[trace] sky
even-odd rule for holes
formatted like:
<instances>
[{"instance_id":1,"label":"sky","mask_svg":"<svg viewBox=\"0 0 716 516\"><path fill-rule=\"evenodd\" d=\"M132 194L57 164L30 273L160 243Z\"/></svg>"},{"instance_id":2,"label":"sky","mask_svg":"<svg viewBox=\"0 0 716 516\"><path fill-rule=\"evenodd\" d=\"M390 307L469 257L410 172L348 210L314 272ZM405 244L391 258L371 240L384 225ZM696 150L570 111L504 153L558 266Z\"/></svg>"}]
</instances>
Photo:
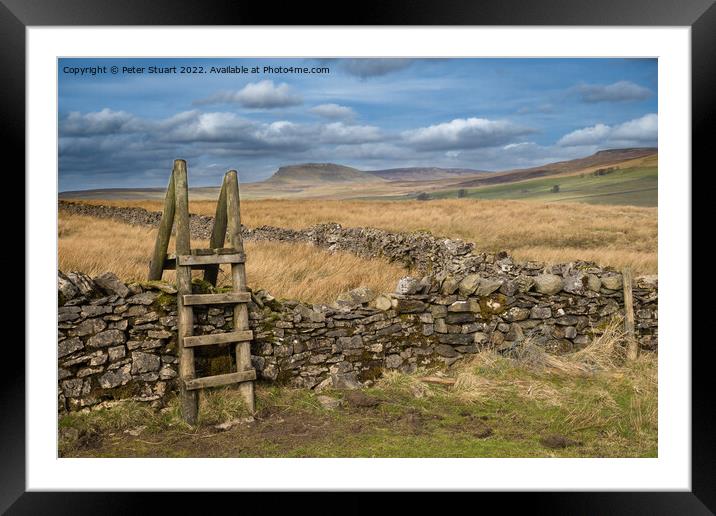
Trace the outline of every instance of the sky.
<instances>
[{"instance_id":1,"label":"sky","mask_svg":"<svg viewBox=\"0 0 716 516\"><path fill-rule=\"evenodd\" d=\"M657 146L657 59L545 59L475 59L245 59L58 59L59 191L105 188L166 187L174 158L187 159L190 186L218 186L226 169L238 169L242 183L268 179L282 165L312 162L331 162L367 170L416 166L462 168L496 171L527 167L584 156L609 148Z\"/></svg>"}]
</instances>

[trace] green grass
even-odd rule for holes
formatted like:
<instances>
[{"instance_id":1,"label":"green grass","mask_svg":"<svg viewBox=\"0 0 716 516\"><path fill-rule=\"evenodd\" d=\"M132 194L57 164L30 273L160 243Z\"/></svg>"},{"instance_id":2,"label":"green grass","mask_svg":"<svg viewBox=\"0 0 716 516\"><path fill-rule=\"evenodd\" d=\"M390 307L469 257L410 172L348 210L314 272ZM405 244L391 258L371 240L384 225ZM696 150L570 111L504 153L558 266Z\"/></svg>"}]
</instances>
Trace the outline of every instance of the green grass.
<instances>
[{"instance_id":1,"label":"green grass","mask_svg":"<svg viewBox=\"0 0 716 516\"><path fill-rule=\"evenodd\" d=\"M60 429L75 428L75 434L60 440L60 456L95 457L505 457L657 457L656 398L656 357L642 357L635 364L587 375L577 375L557 370L526 368L501 357L486 360L477 360L453 373L459 383L452 387L422 383L416 375L391 373L363 392L381 401L376 407L355 407L347 403L335 410L324 409L313 391L265 384L257 385L257 411L255 421L245 421L224 432L216 429L214 424L248 416L235 389L216 390L202 398L200 426L188 428L180 419L177 400L172 398L167 407L159 412L132 401L109 408L65 415L60 420ZM565 448L548 448L539 440L555 433L574 442ZM330 390L321 394L343 399L346 393ZM124 430L146 426L137 437ZM488 437L478 433L487 426L492 431Z\"/></svg>"},{"instance_id":2,"label":"green grass","mask_svg":"<svg viewBox=\"0 0 716 516\"><path fill-rule=\"evenodd\" d=\"M467 189L467 197L483 199L503 199L536 200L547 202L583 202L593 204L608 204L646 206L658 206L658 167L640 167L638 168L620 169L603 176L594 176L589 173L579 175L537 179L521 182L477 188ZM448 190L429 194L433 199L457 198L457 190ZM551 192L553 185L559 185L559 193Z\"/></svg>"}]
</instances>

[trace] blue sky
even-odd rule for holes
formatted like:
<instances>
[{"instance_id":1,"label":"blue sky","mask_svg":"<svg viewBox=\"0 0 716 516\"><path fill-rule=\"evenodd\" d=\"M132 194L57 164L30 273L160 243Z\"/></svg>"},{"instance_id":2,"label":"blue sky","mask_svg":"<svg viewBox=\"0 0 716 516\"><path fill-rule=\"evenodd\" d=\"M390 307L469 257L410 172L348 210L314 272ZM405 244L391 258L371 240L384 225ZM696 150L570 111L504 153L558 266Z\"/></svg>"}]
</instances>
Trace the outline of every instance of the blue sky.
<instances>
[{"instance_id":1,"label":"blue sky","mask_svg":"<svg viewBox=\"0 0 716 516\"><path fill-rule=\"evenodd\" d=\"M279 166L307 162L333 162L368 170L397 167L428 166L506 170L588 155L600 149L657 145L657 59L124 59L60 59L58 65L59 191L98 188L165 187L174 157L188 160L191 186L217 185L226 169L237 168L244 183L269 177ZM328 68L322 73L267 71L265 67ZM249 73L220 73L210 68L245 66ZM202 67L205 73L181 74L180 66ZM176 73L148 73L151 66L162 68L176 67ZM93 67L106 67L95 74L86 73ZM129 74L123 67L144 67ZM119 73L111 73L111 66L119 67Z\"/></svg>"}]
</instances>

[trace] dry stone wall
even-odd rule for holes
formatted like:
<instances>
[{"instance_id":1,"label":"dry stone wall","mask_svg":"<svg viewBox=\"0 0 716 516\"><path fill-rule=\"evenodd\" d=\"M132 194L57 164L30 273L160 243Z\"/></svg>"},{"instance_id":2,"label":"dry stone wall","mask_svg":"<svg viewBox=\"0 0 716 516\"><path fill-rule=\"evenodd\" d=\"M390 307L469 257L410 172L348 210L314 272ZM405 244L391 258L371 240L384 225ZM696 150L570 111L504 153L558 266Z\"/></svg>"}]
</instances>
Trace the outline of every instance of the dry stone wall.
<instances>
[{"instance_id":1,"label":"dry stone wall","mask_svg":"<svg viewBox=\"0 0 716 516\"><path fill-rule=\"evenodd\" d=\"M266 226L254 228L241 227L243 239L255 240L309 243L331 251L343 251L370 258L378 257L410 267L422 274L436 274L441 272L455 274L478 272L497 274L507 273L518 274L524 269L530 274L543 268L544 264L533 262L517 264L505 253L475 253L474 244L457 239L440 238L424 232L410 233L391 232L373 228L345 228L335 223L326 223L298 230ZM102 218L108 218L135 225L157 226L161 219L161 212L151 212L141 208L116 207L59 201L59 209L65 212ZM209 239L213 225L213 217L191 214L190 219L191 237L197 239Z\"/></svg>"},{"instance_id":2,"label":"dry stone wall","mask_svg":"<svg viewBox=\"0 0 716 516\"><path fill-rule=\"evenodd\" d=\"M505 255L472 255L474 262L475 272L449 272L450 267L439 267L439 273L400 279L394 293L378 294L363 287L343 294L331 305L311 305L289 300L277 300L265 291L253 292L248 314L255 338L251 345L252 361L260 379L310 388L324 387L355 388L378 377L385 368L409 372L430 364L448 364L488 347L506 353L528 337L551 352L564 353L584 347L605 328L611 318L623 312L622 275L584 262L548 267L516 265ZM172 285L160 282L124 284L109 272L93 278L77 272L58 273L58 393L60 410L76 410L109 400L129 397L159 404L176 387L177 369L176 342L176 291ZM655 277L636 278L633 284L638 341L643 350L657 350L658 285ZM230 372L234 355L226 345L197 350L197 374L201 376ZM224 332L232 328L232 311L228 308L196 309L195 334ZM195 292L206 292L209 286L196 281Z\"/></svg>"},{"instance_id":3,"label":"dry stone wall","mask_svg":"<svg viewBox=\"0 0 716 516\"><path fill-rule=\"evenodd\" d=\"M409 372L429 364L448 364L488 347L506 353L528 338L554 353L570 352L586 346L614 317L623 313L623 287L620 272L588 262L548 265L538 262L517 263L506 253L477 253L473 245L460 240L439 238L426 233L395 233L372 228L344 228L338 224L322 224L298 231L267 226L241 229L245 239L309 243L330 251L341 251L403 263L423 276L402 278L392 293L378 294L364 288L345 293L329 305L311 305L289 300L277 300L265 291L254 291L249 306L250 324L256 336L252 344L252 361L261 379L310 388L328 387L354 388L377 377L385 368ZM94 278L76 272L58 273L58 391L60 410L75 410L113 399L130 397L161 404L167 394L176 388L177 369L176 342L176 289L162 282L124 284L109 272ZM656 277L635 278L633 285L637 336L642 349L656 351L658 339L658 286ZM60 201L59 210L156 227L162 214L141 209L89 205ZM197 373L201 376L230 372L234 355L226 345L197 350ZM227 308L196 309L195 334L222 332L232 329L232 312ZM191 215L192 238L208 239L213 225L213 217ZM198 293L210 287L198 282L194 287Z\"/></svg>"}]
</instances>

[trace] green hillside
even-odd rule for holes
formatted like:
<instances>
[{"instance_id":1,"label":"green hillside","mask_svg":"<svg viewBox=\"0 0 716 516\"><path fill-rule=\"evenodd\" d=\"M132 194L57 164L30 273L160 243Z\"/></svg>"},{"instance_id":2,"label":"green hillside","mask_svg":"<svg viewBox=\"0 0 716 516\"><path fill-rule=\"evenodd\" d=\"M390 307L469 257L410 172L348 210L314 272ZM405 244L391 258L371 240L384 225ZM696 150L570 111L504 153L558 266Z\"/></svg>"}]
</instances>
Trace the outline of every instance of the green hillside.
<instances>
[{"instance_id":1,"label":"green hillside","mask_svg":"<svg viewBox=\"0 0 716 516\"><path fill-rule=\"evenodd\" d=\"M638 167L615 170L605 175L596 176L591 173L586 173L570 176L561 176L537 179L486 187L466 189L466 197L485 199L512 199L539 200L545 202L582 202L594 204L609 204L643 206L658 206L658 167ZM457 197L458 190L454 189L437 192L430 192L430 197L436 199ZM558 192L552 192L556 184L560 187Z\"/></svg>"}]
</instances>

